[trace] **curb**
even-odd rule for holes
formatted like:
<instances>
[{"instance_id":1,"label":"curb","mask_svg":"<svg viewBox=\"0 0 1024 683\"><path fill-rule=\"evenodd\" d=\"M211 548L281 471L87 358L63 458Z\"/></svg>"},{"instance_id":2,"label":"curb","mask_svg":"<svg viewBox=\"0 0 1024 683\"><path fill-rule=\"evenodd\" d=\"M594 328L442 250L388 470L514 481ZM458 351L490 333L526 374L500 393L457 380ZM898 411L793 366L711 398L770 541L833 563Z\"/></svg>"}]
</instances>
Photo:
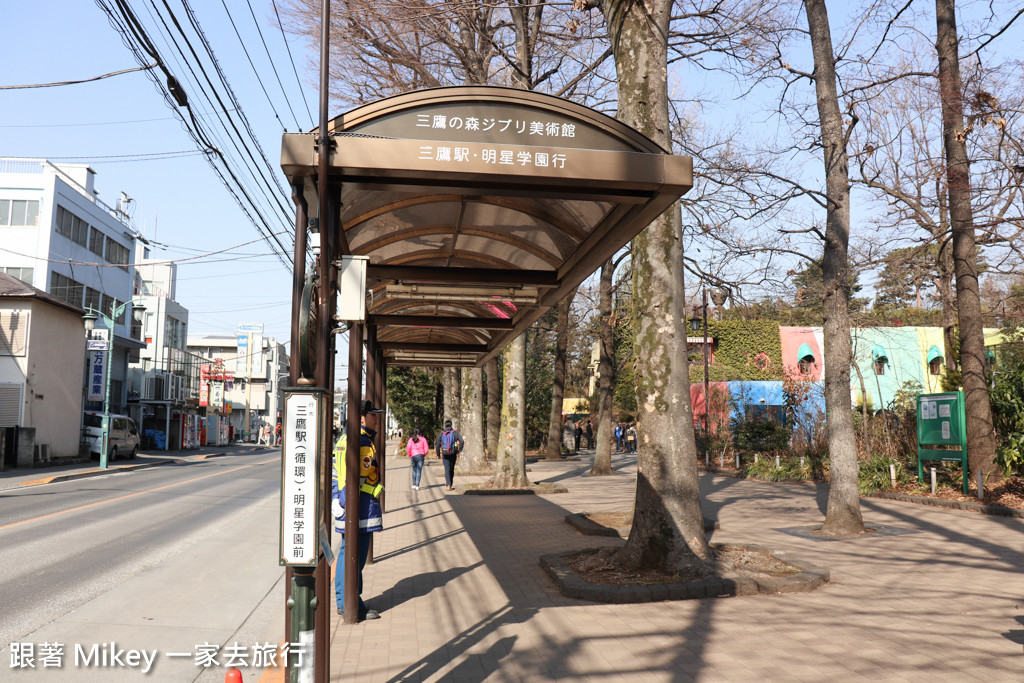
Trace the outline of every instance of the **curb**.
<instances>
[{"instance_id":1,"label":"curb","mask_svg":"<svg viewBox=\"0 0 1024 683\"><path fill-rule=\"evenodd\" d=\"M608 527L600 524L587 517L587 513L566 514L564 520L567 524L582 534L587 535L627 538L629 533L629 527ZM709 533L720 529L719 523L712 519L704 519L704 532Z\"/></svg>"},{"instance_id":2,"label":"curb","mask_svg":"<svg viewBox=\"0 0 1024 683\"><path fill-rule=\"evenodd\" d=\"M211 454L203 454L191 457L173 459L169 458L158 462L129 465L123 465L105 469L97 469L42 478L18 483L20 487L29 487L84 478L88 478L121 472L132 472L172 464L177 464L203 460L235 454L236 453L213 453Z\"/></svg>"},{"instance_id":3,"label":"curb","mask_svg":"<svg viewBox=\"0 0 1024 683\"><path fill-rule=\"evenodd\" d=\"M995 505L989 505L965 501L956 501L906 494L883 492L876 492L865 497L870 497L925 505L950 509L976 512L987 515L1009 517L1024 519L1024 510Z\"/></svg>"},{"instance_id":4,"label":"curb","mask_svg":"<svg viewBox=\"0 0 1024 683\"><path fill-rule=\"evenodd\" d=\"M616 604L756 595L760 594L769 595L812 591L828 582L830 578L830 571L799 559L784 551L772 551L760 545L710 543L714 549L727 545L766 554L801 571L792 576L778 576L726 578L715 576L684 582L650 585L626 586L587 583L568 565L567 557L582 551L540 556L539 564L553 580L564 596L594 602Z\"/></svg>"}]
</instances>

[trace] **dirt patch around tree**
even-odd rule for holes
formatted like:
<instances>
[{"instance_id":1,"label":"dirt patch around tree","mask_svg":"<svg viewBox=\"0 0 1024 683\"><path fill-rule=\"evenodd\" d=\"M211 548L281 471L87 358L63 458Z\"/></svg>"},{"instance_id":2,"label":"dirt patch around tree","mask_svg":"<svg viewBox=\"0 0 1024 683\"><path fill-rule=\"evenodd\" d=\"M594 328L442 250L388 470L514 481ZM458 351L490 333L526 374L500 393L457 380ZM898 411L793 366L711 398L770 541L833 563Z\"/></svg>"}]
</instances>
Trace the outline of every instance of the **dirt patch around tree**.
<instances>
[{"instance_id":1,"label":"dirt patch around tree","mask_svg":"<svg viewBox=\"0 0 1024 683\"><path fill-rule=\"evenodd\" d=\"M628 585L647 585L686 582L704 579L705 575L693 574L670 574L657 570L626 570L613 559L619 548L606 547L579 552L567 558L568 564L583 580L593 584ZM769 553L751 550L743 546L725 545L714 549L716 576L723 578L749 578L794 576L800 573L800 569L778 559Z\"/></svg>"},{"instance_id":2,"label":"dirt patch around tree","mask_svg":"<svg viewBox=\"0 0 1024 683\"><path fill-rule=\"evenodd\" d=\"M811 591L829 581L829 572L781 551L773 551L758 545L724 544L711 543L715 559L715 572L711 575L691 573L670 573L654 570L633 570L624 568L614 560L618 547L596 548L540 557L540 563L565 596L604 603L632 603Z\"/></svg>"}]
</instances>

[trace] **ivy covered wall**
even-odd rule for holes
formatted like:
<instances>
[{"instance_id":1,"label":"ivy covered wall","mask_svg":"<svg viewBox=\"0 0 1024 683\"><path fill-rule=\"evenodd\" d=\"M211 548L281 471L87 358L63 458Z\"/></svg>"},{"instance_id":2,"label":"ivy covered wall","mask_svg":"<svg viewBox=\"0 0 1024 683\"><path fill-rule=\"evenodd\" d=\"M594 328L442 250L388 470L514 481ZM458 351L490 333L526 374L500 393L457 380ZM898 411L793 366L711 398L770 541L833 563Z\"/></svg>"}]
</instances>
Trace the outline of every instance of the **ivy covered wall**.
<instances>
[{"instance_id":1,"label":"ivy covered wall","mask_svg":"<svg viewBox=\"0 0 1024 683\"><path fill-rule=\"evenodd\" d=\"M713 362L709 370L709 380L713 382L745 380L780 380L784 378L784 373L779 323L771 321L716 320L708 319L708 336L713 339ZM692 383L704 382L704 365L699 346L691 346L688 350L690 354L690 378ZM704 336L702 327L699 331L690 330L688 334L691 338Z\"/></svg>"}]
</instances>

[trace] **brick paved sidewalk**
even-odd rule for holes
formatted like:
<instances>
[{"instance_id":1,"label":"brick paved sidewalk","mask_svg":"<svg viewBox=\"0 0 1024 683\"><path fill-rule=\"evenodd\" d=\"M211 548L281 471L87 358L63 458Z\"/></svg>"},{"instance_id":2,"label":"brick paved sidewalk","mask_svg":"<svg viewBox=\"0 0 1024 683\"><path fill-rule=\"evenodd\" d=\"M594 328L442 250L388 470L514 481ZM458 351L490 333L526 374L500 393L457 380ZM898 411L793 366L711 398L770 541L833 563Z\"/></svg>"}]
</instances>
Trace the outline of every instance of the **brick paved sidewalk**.
<instances>
[{"instance_id":1,"label":"brick paved sidewalk","mask_svg":"<svg viewBox=\"0 0 1024 683\"><path fill-rule=\"evenodd\" d=\"M537 563L540 555L622 541L579 534L563 521L567 513L629 510L632 506L636 459L615 458L619 475L587 477L590 459L531 464L531 480L562 483L570 493L545 496L473 496L445 493L440 467L426 467L420 491L410 491L408 458L389 458L386 532L376 535L376 562L366 568L364 596L383 618L351 626L332 623L332 681L850 681L1024 681L1024 521L877 499L861 499L865 521L915 533L832 542L811 541L778 530L821 523L827 494L824 486L777 484L702 475L706 515L720 521L713 540L757 543L792 552L831 571L831 583L813 593L626 605L596 604L562 597ZM458 476L456 483L482 480Z\"/></svg>"}]
</instances>

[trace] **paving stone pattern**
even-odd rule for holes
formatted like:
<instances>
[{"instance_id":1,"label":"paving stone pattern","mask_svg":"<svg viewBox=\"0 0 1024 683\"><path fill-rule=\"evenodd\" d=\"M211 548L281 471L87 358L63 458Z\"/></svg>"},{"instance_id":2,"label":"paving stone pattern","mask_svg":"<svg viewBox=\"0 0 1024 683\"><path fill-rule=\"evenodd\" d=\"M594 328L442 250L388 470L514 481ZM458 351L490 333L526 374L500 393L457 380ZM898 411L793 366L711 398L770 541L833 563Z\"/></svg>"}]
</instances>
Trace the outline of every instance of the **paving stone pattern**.
<instances>
[{"instance_id":1,"label":"paving stone pattern","mask_svg":"<svg viewBox=\"0 0 1024 683\"><path fill-rule=\"evenodd\" d=\"M408 457L388 458L386 531L375 538L375 562L366 569L364 596L383 618L355 625L332 623L332 680L343 681L894 681L1024 681L1024 521L873 498L861 499L864 521L918 532L824 544L777 531L822 522L828 495L825 485L781 484L703 475L704 512L721 527L710 534L714 542L760 544L828 569L831 581L811 592L632 604L605 604L565 597L540 565L539 557L621 542L620 538L583 535L564 522L567 514L628 511L632 508L636 459L615 456L616 476L589 477L590 459L532 463L531 479L564 485L569 493L552 496L468 496L445 493L440 470L426 468L420 491L411 491ZM458 477L464 484L485 478Z\"/></svg>"}]
</instances>

